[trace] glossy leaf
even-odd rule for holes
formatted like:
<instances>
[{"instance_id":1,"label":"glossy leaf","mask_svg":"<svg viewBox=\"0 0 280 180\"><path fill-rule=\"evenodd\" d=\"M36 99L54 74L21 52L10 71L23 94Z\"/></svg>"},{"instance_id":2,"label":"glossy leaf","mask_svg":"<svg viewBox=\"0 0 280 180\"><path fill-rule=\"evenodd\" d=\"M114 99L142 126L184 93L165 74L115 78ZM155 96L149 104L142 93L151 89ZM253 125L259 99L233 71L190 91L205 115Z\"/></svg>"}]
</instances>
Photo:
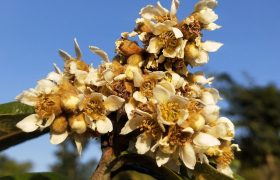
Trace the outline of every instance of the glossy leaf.
<instances>
[{"instance_id":1,"label":"glossy leaf","mask_svg":"<svg viewBox=\"0 0 280 180\"><path fill-rule=\"evenodd\" d=\"M8 148L12 146L20 143L25 141L39 136L47 132L48 130L41 131L37 131L30 133L25 133L23 132L15 126L17 122L18 122L27 116L34 113L34 108L30 106L17 102L11 102L4 104L0 104L0 151Z\"/></svg>"},{"instance_id":2,"label":"glossy leaf","mask_svg":"<svg viewBox=\"0 0 280 180\"><path fill-rule=\"evenodd\" d=\"M165 167L158 167L154 159L144 155L134 154L124 154L122 155L111 162L108 168L107 173L110 173L110 177L112 178L116 176L121 172L129 171L131 170L136 171L143 174L149 175L156 179L162 179L163 176L165 180L166 179L179 180L184 180L180 176L171 170Z\"/></svg>"}]
</instances>

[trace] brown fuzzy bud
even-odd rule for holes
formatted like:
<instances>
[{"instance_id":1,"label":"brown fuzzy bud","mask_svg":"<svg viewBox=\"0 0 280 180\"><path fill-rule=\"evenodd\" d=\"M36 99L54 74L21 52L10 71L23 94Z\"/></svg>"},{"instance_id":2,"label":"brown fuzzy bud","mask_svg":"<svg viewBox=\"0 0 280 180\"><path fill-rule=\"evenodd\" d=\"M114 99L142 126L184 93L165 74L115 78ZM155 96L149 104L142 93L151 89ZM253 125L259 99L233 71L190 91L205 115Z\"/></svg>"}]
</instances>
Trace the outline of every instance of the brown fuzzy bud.
<instances>
[{"instance_id":1,"label":"brown fuzzy bud","mask_svg":"<svg viewBox=\"0 0 280 180\"><path fill-rule=\"evenodd\" d=\"M122 54L126 56L129 56L134 54L138 54L142 52L142 48L139 46L138 45L136 42L128 40L120 40L116 42L117 50L120 54Z\"/></svg>"},{"instance_id":2,"label":"brown fuzzy bud","mask_svg":"<svg viewBox=\"0 0 280 180\"><path fill-rule=\"evenodd\" d=\"M67 129L68 123L66 119L66 117L62 116L60 116L56 118L51 125L51 129L53 133L58 134L64 133Z\"/></svg>"}]
</instances>

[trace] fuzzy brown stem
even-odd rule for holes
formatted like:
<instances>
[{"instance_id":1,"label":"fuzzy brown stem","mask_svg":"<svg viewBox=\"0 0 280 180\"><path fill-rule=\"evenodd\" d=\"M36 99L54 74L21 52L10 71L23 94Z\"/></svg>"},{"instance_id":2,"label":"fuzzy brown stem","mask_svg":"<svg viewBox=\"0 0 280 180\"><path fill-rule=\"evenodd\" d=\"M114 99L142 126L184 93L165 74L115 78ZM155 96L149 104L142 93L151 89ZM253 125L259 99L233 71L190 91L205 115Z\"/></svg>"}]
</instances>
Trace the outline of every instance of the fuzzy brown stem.
<instances>
[{"instance_id":1,"label":"fuzzy brown stem","mask_svg":"<svg viewBox=\"0 0 280 180\"><path fill-rule=\"evenodd\" d=\"M107 167L107 166L110 162L112 158L113 154L113 150L112 147L108 147L104 149L103 148L102 156L97 168L96 169L91 178L91 180L109 180L110 178L110 174L106 173Z\"/></svg>"},{"instance_id":2,"label":"fuzzy brown stem","mask_svg":"<svg viewBox=\"0 0 280 180\"><path fill-rule=\"evenodd\" d=\"M106 173L107 167L108 165L112 160L114 156L114 154L112 146L112 134L109 134L101 136L101 143L102 155L98 165L96 169L91 178L91 180L109 180L110 178L110 173Z\"/></svg>"}]
</instances>

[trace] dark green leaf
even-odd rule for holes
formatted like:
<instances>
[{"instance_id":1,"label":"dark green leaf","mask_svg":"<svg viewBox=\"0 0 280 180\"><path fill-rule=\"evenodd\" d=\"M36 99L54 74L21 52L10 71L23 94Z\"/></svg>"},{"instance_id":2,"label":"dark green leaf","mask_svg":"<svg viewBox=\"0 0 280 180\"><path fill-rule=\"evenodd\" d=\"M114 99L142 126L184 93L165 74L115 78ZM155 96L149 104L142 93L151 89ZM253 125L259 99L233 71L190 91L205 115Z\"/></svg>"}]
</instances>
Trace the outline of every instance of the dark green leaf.
<instances>
[{"instance_id":1,"label":"dark green leaf","mask_svg":"<svg viewBox=\"0 0 280 180\"><path fill-rule=\"evenodd\" d=\"M128 171L132 171L130 170L136 171L140 173L147 174L157 179L178 180L184 180L180 176L171 170L165 167L158 167L154 159L144 155L134 154L125 154L117 158L111 163L110 164L108 168L108 173L110 173L111 178L112 178L117 175L121 172Z\"/></svg>"},{"instance_id":2,"label":"dark green leaf","mask_svg":"<svg viewBox=\"0 0 280 180\"><path fill-rule=\"evenodd\" d=\"M47 132L49 130L41 131L43 132L37 131L30 133L25 133L23 132L15 126L17 122L18 122L27 116L34 113L34 108L30 106L17 102L11 102L4 104L0 104L0 151L8 148L12 146L20 143L25 141L39 136Z\"/></svg>"},{"instance_id":3,"label":"dark green leaf","mask_svg":"<svg viewBox=\"0 0 280 180\"><path fill-rule=\"evenodd\" d=\"M197 163L195 167L194 174L196 178L196 179L200 179L215 180L232 180L234 179L230 177L219 172L213 167L211 165L203 163L204 164Z\"/></svg>"}]
</instances>

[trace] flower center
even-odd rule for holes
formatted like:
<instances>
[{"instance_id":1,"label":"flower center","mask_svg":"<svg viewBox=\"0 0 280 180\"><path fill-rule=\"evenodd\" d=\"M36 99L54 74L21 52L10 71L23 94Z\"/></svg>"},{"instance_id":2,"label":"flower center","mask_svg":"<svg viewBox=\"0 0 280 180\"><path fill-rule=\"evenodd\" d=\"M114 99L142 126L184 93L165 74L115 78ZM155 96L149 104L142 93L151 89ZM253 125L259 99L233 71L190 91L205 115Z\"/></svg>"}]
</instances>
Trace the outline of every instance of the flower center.
<instances>
[{"instance_id":1,"label":"flower center","mask_svg":"<svg viewBox=\"0 0 280 180\"><path fill-rule=\"evenodd\" d=\"M168 31L168 32L163 33L159 35L160 43L162 43L163 47L166 48L175 48L177 47L179 42L177 38L176 38L174 33L172 31Z\"/></svg>"},{"instance_id":2,"label":"flower center","mask_svg":"<svg viewBox=\"0 0 280 180\"><path fill-rule=\"evenodd\" d=\"M166 121L171 122L177 122L178 118L179 120L180 112L180 107L178 103L174 102L170 102L160 105L160 110L162 114L162 116Z\"/></svg>"},{"instance_id":3,"label":"flower center","mask_svg":"<svg viewBox=\"0 0 280 180\"><path fill-rule=\"evenodd\" d=\"M167 20L170 20L170 17L166 15L167 16L154 16L154 19L158 22L163 22Z\"/></svg>"},{"instance_id":4,"label":"flower center","mask_svg":"<svg viewBox=\"0 0 280 180\"><path fill-rule=\"evenodd\" d=\"M103 119L103 118L105 114L105 108L103 102L101 100L94 98L87 98L89 99L85 99L87 100L82 103L85 104L84 111L87 115L88 115L94 120L98 120Z\"/></svg>"},{"instance_id":5,"label":"flower center","mask_svg":"<svg viewBox=\"0 0 280 180\"><path fill-rule=\"evenodd\" d=\"M153 95L153 88L155 87L156 83L156 81L152 79L147 79L149 80L144 81L140 87L140 91L144 96L148 97L152 97Z\"/></svg>"},{"instance_id":6,"label":"flower center","mask_svg":"<svg viewBox=\"0 0 280 180\"><path fill-rule=\"evenodd\" d=\"M197 37L201 35L201 26L199 22L200 21L195 20L194 21L188 24L184 24L181 26L182 32L185 38L190 40L194 40Z\"/></svg>"},{"instance_id":7,"label":"flower center","mask_svg":"<svg viewBox=\"0 0 280 180\"><path fill-rule=\"evenodd\" d=\"M132 90L133 86L132 87L131 83L123 81L115 81L117 82L113 82L112 87L114 95L116 95L127 100L130 96L131 97L133 89Z\"/></svg>"},{"instance_id":8,"label":"flower center","mask_svg":"<svg viewBox=\"0 0 280 180\"><path fill-rule=\"evenodd\" d=\"M39 96L38 99L35 109L35 111L38 115L40 119L48 118L49 117L53 114L58 115L62 112L61 105L60 96L56 94L43 94Z\"/></svg>"},{"instance_id":9,"label":"flower center","mask_svg":"<svg viewBox=\"0 0 280 180\"><path fill-rule=\"evenodd\" d=\"M191 140L192 134L187 132L182 132L182 128L178 127L180 126L175 125L173 126L171 126L168 131L169 141L170 145L174 146L177 145L183 145L187 142L190 142Z\"/></svg>"},{"instance_id":10,"label":"flower center","mask_svg":"<svg viewBox=\"0 0 280 180\"><path fill-rule=\"evenodd\" d=\"M148 119L143 119L142 124L139 126L137 127L139 128L141 132L143 132L147 135L153 136L152 137L157 139L160 138L161 132L162 134L162 130L161 128L156 120L147 118Z\"/></svg>"}]
</instances>

